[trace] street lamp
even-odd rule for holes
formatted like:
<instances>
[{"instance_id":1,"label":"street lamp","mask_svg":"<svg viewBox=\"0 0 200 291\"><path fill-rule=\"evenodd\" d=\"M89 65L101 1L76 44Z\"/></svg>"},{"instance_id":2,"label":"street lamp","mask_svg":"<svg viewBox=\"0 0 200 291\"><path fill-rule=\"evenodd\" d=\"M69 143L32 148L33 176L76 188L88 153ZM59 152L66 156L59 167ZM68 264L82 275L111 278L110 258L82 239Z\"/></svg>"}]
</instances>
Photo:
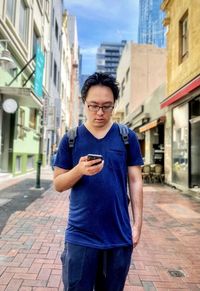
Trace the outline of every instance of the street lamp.
<instances>
[{"instance_id":1,"label":"street lamp","mask_svg":"<svg viewBox=\"0 0 200 291\"><path fill-rule=\"evenodd\" d=\"M15 69L16 67L16 65L12 58L10 51L7 48L7 43L11 40L5 39L0 39L0 43L5 43L5 47L3 49L0 54L0 66L5 69Z\"/></svg>"},{"instance_id":2,"label":"street lamp","mask_svg":"<svg viewBox=\"0 0 200 291\"><path fill-rule=\"evenodd\" d=\"M43 112L41 111L39 111L40 117L40 122L41 122L40 126L39 143L39 154L37 164L36 177L36 181L35 188L39 190L44 189L41 186L40 180L41 181L40 177L41 171L42 160L43 154L42 156L43 144Z\"/></svg>"}]
</instances>

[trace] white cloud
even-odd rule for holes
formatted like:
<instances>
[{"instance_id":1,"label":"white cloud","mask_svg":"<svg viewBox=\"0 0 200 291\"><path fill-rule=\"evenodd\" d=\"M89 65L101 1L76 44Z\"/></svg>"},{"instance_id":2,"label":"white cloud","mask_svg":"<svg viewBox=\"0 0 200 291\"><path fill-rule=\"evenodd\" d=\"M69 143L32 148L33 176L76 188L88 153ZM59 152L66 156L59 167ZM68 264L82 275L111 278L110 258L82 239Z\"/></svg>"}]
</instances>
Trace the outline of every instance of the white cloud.
<instances>
[{"instance_id":1,"label":"white cloud","mask_svg":"<svg viewBox=\"0 0 200 291\"><path fill-rule=\"evenodd\" d=\"M80 50L81 54L88 55L92 56L90 55L96 55L97 51L98 46L97 48L97 46L93 47L89 47L81 48Z\"/></svg>"}]
</instances>

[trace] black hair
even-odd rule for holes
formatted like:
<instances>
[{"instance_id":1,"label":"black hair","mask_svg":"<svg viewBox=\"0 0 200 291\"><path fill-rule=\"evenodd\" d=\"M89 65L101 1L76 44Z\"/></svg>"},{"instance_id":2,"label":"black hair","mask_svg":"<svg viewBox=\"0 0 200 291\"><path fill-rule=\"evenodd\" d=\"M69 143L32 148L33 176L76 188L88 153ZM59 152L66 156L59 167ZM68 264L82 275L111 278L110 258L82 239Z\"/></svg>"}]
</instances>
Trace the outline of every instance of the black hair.
<instances>
[{"instance_id":1,"label":"black hair","mask_svg":"<svg viewBox=\"0 0 200 291\"><path fill-rule=\"evenodd\" d=\"M101 73L95 72L95 73L89 76L84 83L84 84L81 90L81 96L83 103L85 103L88 92L91 86L100 85L108 87L111 89L114 97L114 102L118 99L119 95L119 89L118 84L114 77L111 75L105 73Z\"/></svg>"}]
</instances>

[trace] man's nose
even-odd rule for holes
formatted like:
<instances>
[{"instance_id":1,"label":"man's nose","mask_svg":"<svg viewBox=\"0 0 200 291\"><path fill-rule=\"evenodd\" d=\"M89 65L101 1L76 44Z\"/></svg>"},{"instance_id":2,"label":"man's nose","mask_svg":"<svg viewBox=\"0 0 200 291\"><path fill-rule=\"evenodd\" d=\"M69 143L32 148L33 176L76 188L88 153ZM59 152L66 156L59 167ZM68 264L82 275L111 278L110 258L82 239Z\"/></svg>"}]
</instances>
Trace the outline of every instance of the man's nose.
<instances>
[{"instance_id":1,"label":"man's nose","mask_svg":"<svg viewBox=\"0 0 200 291\"><path fill-rule=\"evenodd\" d=\"M104 114L104 112L101 106L97 112L97 114Z\"/></svg>"}]
</instances>

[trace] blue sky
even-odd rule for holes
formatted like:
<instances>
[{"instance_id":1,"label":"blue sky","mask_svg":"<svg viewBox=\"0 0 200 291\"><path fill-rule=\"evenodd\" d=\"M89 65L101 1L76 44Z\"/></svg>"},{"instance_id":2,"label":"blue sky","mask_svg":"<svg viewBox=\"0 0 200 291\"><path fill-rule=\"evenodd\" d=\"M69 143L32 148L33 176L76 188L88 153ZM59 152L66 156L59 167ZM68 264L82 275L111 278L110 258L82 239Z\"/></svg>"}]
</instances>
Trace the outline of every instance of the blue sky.
<instances>
[{"instance_id":1,"label":"blue sky","mask_svg":"<svg viewBox=\"0 0 200 291\"><path fill-rule=\"evenodd\" d=\"M77 17L78 35L79 44L83 57L82 68L83 74L90 74L95 71L96 61L96 51L100 44L105 41L114 42L119 42L122 40L132 40L137 43L138 20L139 8L139 0L94 0L64 0L65 7L71 15L75 15Z\"/></svg>"}]
</instances>

